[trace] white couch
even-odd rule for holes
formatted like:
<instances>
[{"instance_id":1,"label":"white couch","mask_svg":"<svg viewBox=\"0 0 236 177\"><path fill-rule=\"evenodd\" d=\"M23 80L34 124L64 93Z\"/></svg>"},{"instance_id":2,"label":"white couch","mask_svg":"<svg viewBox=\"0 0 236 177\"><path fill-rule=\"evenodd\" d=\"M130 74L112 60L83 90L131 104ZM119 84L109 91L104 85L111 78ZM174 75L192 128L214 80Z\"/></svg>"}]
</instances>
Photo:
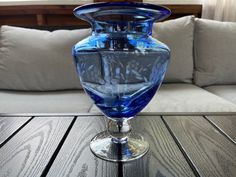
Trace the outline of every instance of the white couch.
<instances>
[{"instance_id":1,"label":"white couch","mask_svg":"<svg viewBox=\"0 0 236 177\"><path fill-rule=\"evenodd\" d=\"M160 89L149 104L143 111L146 112L163 112L167 113L176 112L192 112L196 113L217 112L236 112L236 23L226 23L200 19L196 19L192 16L188 16L177 19L155 24L153 30L153 36L165 43L171 48L172 54L171 61L163 84ZM71 47L78 41L89 35L91 29L70 30L60 30L52 32L29 29L7 26L2 26L0 34L0 113L72 113L99 112L99 111L82 89L75 71L75 67L71 55Z\"/></svg>"}]
</instances>

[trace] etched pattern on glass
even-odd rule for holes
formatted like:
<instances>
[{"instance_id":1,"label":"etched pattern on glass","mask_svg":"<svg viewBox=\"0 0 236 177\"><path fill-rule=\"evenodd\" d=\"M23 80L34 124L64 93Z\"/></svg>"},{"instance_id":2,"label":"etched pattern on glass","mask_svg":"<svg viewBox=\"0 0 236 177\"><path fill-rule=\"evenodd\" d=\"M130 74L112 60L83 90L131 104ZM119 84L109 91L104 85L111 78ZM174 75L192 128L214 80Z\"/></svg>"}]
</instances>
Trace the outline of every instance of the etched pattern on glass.
<instances>
[{"instance_id":1,"label":"etched pattern on glass","mask_svg":"<svg viewBox=\"0 0 236 177\"><path fill-rule=\"evenodd\" d=\"M77 56L77 68L81 78L81 82L85 90L95 102L96 105L108 116L117 118L126 117L131 117L144 108L153 96L157 88L159 88L164 76L168 61L165 56L160 53L162 52L151 52L145 53L135 52L103 51L90 53L80 52Z\"/></svg>"}]
</instances>

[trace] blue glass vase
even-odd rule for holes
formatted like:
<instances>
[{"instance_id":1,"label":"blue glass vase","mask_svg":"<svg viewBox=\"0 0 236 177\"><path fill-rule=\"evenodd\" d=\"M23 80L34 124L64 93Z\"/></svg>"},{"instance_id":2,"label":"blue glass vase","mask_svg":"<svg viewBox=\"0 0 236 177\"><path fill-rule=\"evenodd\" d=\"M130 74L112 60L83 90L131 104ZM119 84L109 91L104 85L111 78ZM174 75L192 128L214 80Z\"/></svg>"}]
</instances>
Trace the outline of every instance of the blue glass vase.
<instances>
[{"instance_id":1,"label":"blue glass vase","mask_svg":"<svg viewBox=\"0 0 236 177\"><path fill-rule=\"evenodd\" d=\"M169 62L170 54L170 50L166 45L151 37L153 24L155 21L162 20L170 15L170 10L164 7L150 4L123 2L113 2L109 3L98 3L81 6L74 10L75 16L90 23L92 27L92 35L77 43L73 48L73 54L79 78L85 91L91 98L95 104L103 113L109 119L107 131L100 133L93 138L90 144L90 148L95 155L103 159L110 161L119 161L124 162L136 159L144 155L149 150L149 145L140 134L131 131L130 120L148 104L161 84L163 80Z\"/></svg>"}]
</instances>

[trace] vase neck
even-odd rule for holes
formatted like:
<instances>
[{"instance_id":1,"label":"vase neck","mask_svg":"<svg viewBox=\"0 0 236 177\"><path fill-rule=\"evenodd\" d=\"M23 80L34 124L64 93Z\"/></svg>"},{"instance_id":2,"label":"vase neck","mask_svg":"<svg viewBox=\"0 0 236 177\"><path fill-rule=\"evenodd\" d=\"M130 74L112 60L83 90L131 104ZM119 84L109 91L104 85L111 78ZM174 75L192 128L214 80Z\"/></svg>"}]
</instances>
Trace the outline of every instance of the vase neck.
<instances>
[{"instance_id":1,"label":"vase neck","mask_svg":"<svg viewBox=\"0 0 236 177\"><path fill-rule=\"evenodd\" d=\"M111 2L107 3L98 3L81 6L73 10L76 17L80 18L88 22L92 25L93 31L95 33L110 33L127 34L127 33L136 35L140 34L144 34L151 35L152 31L152 26L155 21L159 21L164 19L170 15L170 10L164 7L151 4L142 3L120 2Z\"/></svg>"},{"instance_id":2,"label":"vase neck","mask_svg":"<svg viewBox=\"0 0 236 177\"><path fill-rule=\"evenodd\" d=\"M96 33L100 33L125 34L145 35L151 35L152 33L152 29L153 23L152 21L146 22L136 22L128 21L109 23L111 22L103 22L95 21L92 25L93 32Z\"/></svg>"}]
</instances>

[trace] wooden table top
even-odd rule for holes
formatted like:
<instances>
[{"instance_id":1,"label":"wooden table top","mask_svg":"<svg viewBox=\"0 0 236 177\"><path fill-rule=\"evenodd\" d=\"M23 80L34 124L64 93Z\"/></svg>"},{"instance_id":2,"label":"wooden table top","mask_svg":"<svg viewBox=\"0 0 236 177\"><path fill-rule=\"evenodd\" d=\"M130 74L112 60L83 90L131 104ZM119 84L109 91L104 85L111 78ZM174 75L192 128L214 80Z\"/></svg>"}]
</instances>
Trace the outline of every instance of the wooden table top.
<instances>
[{"instance_id":1,"label":"wooden table top","mask_svg":"<svg viewBox=\"0 0 236 177\"><path fill-rule=\"evenodd\" d=\"M42 176L55 177L165 177L163 176L171 177L175 176L184 177L198 176L209 177L236 177L236 114L228 115L149 115L141 114L131 121L133 130L143 135L150 144L150 150L143 158L127 163L117 163L104 161L95 157L90 150L89 145L90 140L98 133L106 129L106 120L103 116L94 114L74 115L29 115L0 115L0 177L38 177Z\"/></svg>"}]
</instances>

